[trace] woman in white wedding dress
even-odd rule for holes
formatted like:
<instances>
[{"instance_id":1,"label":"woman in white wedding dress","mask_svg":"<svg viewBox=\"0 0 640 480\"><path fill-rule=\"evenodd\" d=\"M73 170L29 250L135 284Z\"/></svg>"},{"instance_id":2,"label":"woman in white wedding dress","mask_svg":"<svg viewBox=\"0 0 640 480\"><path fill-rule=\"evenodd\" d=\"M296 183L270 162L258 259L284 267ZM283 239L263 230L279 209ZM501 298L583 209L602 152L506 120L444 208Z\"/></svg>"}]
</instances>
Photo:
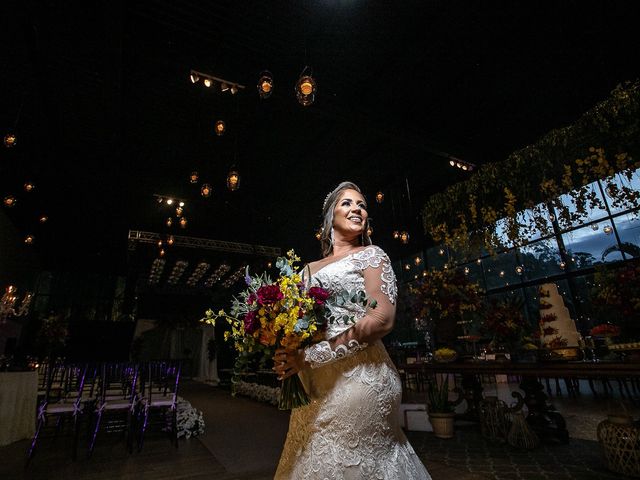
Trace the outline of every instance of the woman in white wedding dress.
<instances>
[{"instance_id":1,"label":"woman in white wedding dress","mask_svg":"<svg viewBox=\"0 0 640 480\"><path fill-rule=\"evenodd\" d=\"M275 476L276 480L312 479L325 480L367 480L374 479L397 480L427 480L431 478L406 438L399 425L398 410L401 399L401 384L399 376L380 339L393 329L397 291L394 273L387 255L378 246L372 246L367 233L368 217L364 198L355 184L343 182L328 195L323 206L323 259L310 264L305 270L312 285L321 285L331 291L365 291L369 299L377 302L375 308L365 308L358 304L348 304L333 312L336 317L349 316L356 323L338 321L328 326L326 339L293 355L279 349L274 358L276 371L281 379L298 373L312 401L309 405L292 410L288 434Z\"/></svg>"}]
</instances>

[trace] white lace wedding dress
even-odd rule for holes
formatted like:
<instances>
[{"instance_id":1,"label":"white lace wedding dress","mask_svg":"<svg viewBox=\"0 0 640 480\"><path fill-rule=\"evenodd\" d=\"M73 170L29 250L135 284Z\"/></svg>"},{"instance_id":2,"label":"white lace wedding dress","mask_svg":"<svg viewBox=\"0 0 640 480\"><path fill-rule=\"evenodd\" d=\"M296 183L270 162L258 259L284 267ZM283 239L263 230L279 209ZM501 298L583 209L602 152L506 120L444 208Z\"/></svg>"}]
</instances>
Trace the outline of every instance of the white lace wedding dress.
<instances>
[{"instance_id":1,"label":"white lace wedding dress","mask_svg":"<svg viewBox=\"0 0 640 480\"><path fill-rule=\"evenodd\" d=\"M354 324L337 322L329 326L325 341L308 348L305 356L313 367L300 372L301 379L312 400L310 404L292 411L288 433L276 474L274 479L363 480L377 479L394 480L430 480L430 476L407 440L399 424L398 410L401 399L401 385L399 376L380 339L393 325L397 292L394 274L387 256L379 247L369 246L323 267L311 276L311 284L333 290L365 290L369 298L377 301L376 308L366 310L359 304L347 304L337 313L350 315L358 321Z\"/></svg>"}]
</instances>

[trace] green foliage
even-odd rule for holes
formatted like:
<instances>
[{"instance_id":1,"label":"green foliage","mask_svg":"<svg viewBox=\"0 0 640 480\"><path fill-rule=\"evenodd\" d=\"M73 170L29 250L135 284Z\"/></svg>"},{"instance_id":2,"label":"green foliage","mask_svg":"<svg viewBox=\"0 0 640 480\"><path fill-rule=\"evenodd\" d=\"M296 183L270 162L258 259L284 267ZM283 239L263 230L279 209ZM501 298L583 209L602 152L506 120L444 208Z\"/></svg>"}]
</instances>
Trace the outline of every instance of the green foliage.
<instances>
[{"instance_id":1,"label":"green foliage","mask_svg":"<svg viewBox=\"0 0 640 480\"><path fill-rule=\"evenodd\" d=\"M640 158L640 81L615 88L610 97L586 113L573 125L551 131L534 144L513 153L504 161L485 164L466 181L451 186L444 191L430 197L423 208L422 216L424 229L437 243L441 242L463 252L474 254L484 247L491 253L506 246L494 233L497 219L505 218L507 239L516 244L537 228L548 234L547 205L553 205L561 226L584 219L588 212L587 206L599 206L600 201L588 186L593 181L606 178L606 187L616 204L629 208L640 207L640 194L627 186L618 187L614 180L628 181L632 172L640 166L636 159ZM556 198L563 193L570 193L575 207L572 211ZM517 211L533 207L533 218L526 221L517 215Z\"/></svg>"},{"instance_id":2,"label":"green foliage","mask_svg":"<svg viewBox=\"0 0 640 480\"><path fill-rule=\"evenodd\" d=\"M449 387L448 376L445 376L444 380L440 384L434 379L429 382L427 391L428 399L428 408L429 412L438 413L450 413L454 411L454 407L453 403L449 401Z\"/></svg>"}]
</instances>

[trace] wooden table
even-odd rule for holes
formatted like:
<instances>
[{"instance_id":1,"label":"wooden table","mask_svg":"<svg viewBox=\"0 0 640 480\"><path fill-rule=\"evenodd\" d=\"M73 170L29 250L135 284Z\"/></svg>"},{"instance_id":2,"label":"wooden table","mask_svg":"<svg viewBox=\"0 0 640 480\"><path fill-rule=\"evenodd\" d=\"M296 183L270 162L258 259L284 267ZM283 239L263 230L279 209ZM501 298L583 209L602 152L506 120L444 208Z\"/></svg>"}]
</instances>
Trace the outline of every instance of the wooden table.
<instances>
[{"instance_id":1,"label":"wooden table","mask_svg":"<svg viewBox=\"0 0 640 480\"><path fill-rule=\"evenodd\" d=\"M461 375L460 401L463 397L467 404L467 411L462 415L466 418L478 420L479 416L479 407L483 397L480 376L501 374L521 376L522 380L519 386L523 391L524 395L517 391L512 392L512 396L518 401L513 409L518 410L525 404L528 410L527 421L541 437L556 440L564 443L569 440L564 419L548 401L548 397L544 392L544 387L540 382L540 378L560 378L570 381L574 379L604 379L613 379L620 380L620 390L623 384L629 397L634 397L626 382L630 381L634 394L639 395L635 385L640 381L640 364L626 363L591 362L508 363L492 362L473 362L471 363L427 363L399 365L399 369L406 373L419 375L423 377L441 373Z\"/></svg>"},{"instance_id":2,"label":"wooden table","mask_svg":"<svg viewBox=\"0 0 640 480\"><path fill-rule=\"evenodd\" d=\"M0 447L25 438L32 438L35 432L37 393L38 380L36 371L29 372L0 372Z\"/></svg>"}]
</instances>

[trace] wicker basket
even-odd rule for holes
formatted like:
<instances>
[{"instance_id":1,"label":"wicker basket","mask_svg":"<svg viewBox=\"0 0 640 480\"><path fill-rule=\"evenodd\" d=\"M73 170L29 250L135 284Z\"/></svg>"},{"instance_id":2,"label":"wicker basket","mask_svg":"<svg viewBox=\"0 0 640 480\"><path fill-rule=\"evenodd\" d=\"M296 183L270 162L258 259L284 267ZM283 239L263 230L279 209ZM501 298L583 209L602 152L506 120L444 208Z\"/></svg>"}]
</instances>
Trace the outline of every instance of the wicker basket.
<instances>
[{"instance_id":1,"label":"wicker basket","mask_svg":"<svg viewBox=\"0 0 640 480\"><path fill-rule=\"evenodd\" d=\"M602 421L597 428L597 436L599 441L603 447L608 469L615 472L630 476L640 477L640 427L632 422L632 418L627 416L617 415L609 415L607 420Z\"/></svg>"}]
</instances>

